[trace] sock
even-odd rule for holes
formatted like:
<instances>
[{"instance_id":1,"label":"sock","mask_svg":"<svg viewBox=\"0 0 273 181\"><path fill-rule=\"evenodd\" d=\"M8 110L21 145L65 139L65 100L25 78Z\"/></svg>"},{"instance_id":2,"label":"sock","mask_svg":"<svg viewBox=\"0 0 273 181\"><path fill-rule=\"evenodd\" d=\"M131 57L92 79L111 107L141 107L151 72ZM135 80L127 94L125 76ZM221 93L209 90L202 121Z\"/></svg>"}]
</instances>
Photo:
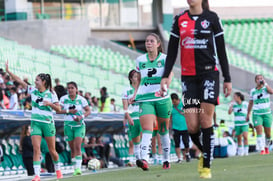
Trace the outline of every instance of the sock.
<instances>
[{"instance_id":1,"label":"sock","mask_svg":"<svg viewBox=\"0 0 273 181\"><path fill-rule=\"evenodd\" d=\"M213 157L214 143L214 139L213 128L211 127L209 128L201 129L203 134L202 141L203 139L203 155L204 159L203 166L205 168L210 168L211 162Z\"/></svg>"},{"instance_id":2,"label":"sock","mask_svg":"<svg viewBox=\"0 0 273 181\"><path fill-rule=\"evenodd\" d=\"M134 155L128 155L129 157L129 162L132 163L134 162Z\"/></svg>"},{"instance_id":3,"label":"sock","mask_svg":"<svg viewBox=\"0 0 273 181\"><path fill-rule=\"evenodd\" d=\"M238 145L238 155L241 156L244 154L244 150L242 145Z\"/></svg>"},{"instance_id":4,"label":"sock","mask_svg":"<svg viewBox=\"0 0 273 181\"><path fill-rule=\"evenodd\" d=\"M60 169L61 167L59 160L55 161L53 160L55 171L58 171L62 169ZM77 163L77 160L76 161Z\"/></svg>"},{"instance_id":5,"label":"sock","mask_svg":"<svg viewBox=\"0 0 273 181\"><path fill-rule=\"evenodd\" d=\"M249 151L249 146L248 145L244 145L244 155L248 155Z\"/></svg>"},{"instance_id":6,"label":"sock","mask_svg":"<svg viewBox=\"0 0 273 181\"><path fill-rule=\"evenodd\" d=\"M40 161L33 161L33 165L35 176L39 176L40 177L41 164Z\"/></svg>"},{"instance_id":7,"label":"sock","mask_svg":"<svg viewBox=\"0 0 273 181\"><path fill-rule=\"evenodd\" d=\"M164 135L160 135L160 138L162 143L163 159L162 158L163 163L167 161L170 162L169 156L170 154L170 142L169 133L167 132L166 131Z\"/></svg>"},{"instance_id":8,"label":"sock","mask_svg":"<svg viewBox=\"0 0 273 181\"><path fill-rule=\"evenodd\" d=\"M197 147L202 153L203 151L203 147L200 141L200 137L201 133L200 131L196 132L198 133L190 134L192 141Z\"/></svg>"},{"instance_id":9,"label":"sock","mask_svg":"<svg viewBox=\"0 0 273 181\"><path fill-rule=\"evenodd\" d=\"M158 154L157 156L158 162L160 165L162 162L162 157L163 155L162 154Z\"/></svg>"},{"instance_id":10,"label":"sock","mask_svg":"<svg viewBox=\"0 0 273 181\"><path fill-rule=\"evenodd\" d=\"M257 144L258 150L264 150L263 142L263 138L262 135L257 135Z\"/></svg>"},{"instance_id":11,"label":"sock","mask_svg":"<svg viewBox=\"0 0 273 181\"><path fill-rule=\"evenodd\" d=\"M75 170L76 168L76 158L75 157L71 159L72 164L74 168Z\"/></svg>"},{"instance_id":12,"label":"sock","mask_svg":"<svg viewBox=\"0 0 273 181\"><path fill-rule=\"evenodd\" d=\"M141 155L141 159L143 159L147 161L149 161L150 146L151 144L152 135L152 131L144 130L142 136L141 146L141 150L140 155Z\"/></svg>"},{"instance_id":13,"label":"sock","mask_svg":"<svg viewBox=\"0 0 273 181\"><path fill-rule=\"evenodd\" d=\"M134 143L134 153L137 160L140 159L140 143Z\"/></svg>"},{"instance_id":14,"label":"sock","mask_svg":"<svg viewBox=\"0 0 273 181\"><path fill-rule=\"evenodd\" d=\"M269 148L271 141L271 137L267 138L265 140L265 147Z\"/></svg>"},{"instance_id":15,"label":"sock","mask_svg":"<svg viewBox=\"0 0 273 181\"><path fill-rule=\"evenodd\" d=\"M75 168L77 169L81 169L82 160L82 156L80 155L78 155L75 157L76 161Z\"/></svg>"}]
</instances>

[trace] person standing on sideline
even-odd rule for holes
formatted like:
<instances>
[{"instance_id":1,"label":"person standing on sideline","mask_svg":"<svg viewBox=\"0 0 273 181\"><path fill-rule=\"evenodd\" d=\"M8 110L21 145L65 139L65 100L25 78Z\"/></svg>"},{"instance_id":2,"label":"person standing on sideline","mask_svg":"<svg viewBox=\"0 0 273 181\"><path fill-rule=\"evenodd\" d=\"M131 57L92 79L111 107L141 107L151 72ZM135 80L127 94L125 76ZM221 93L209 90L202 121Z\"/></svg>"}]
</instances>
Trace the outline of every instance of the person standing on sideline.
<instances>
[{"instance_id":1,"label":"person standing on sideline","mask_svg":"<svg viewBox=\"0 0 273 181\"><path fill-rule=\"evenodd\" d=\"M220 20L216 13L209 10L208 0L188 0L189 9L178 15L174 19L169 42L166 62L165 67L165 71L162 77L161 84L162 91L165 91L164 85L168 83L168 78L177 57L178 47L180 48L181 75L183 95L185 104L184 107L188 130L192 140L202 153L199 160L198 167L198 171L201 178L210 178L212 177L210 168L212 160L214 144L214 137L212 123L213 115L215 110L215 106L219 104L219 79L218 62L220 63L224 79L223 90L226 97L230 95L232 90L231 78L229 71L229 66L225 49L224 34ZM200 141L200 135L202 131L202 144Z\"/></svg>"},{"instance_id":2,"label":"person standing on sideline","mask_svg":"<svg viewBox=\"0 0 273 181\"><path fill-rule=\"evenodd\" d=\"M110 100L109 96L107 92L107 88L106 87L102 87L100 90L101 97L100 98L100 112L108 112L112 111L110 109Z\"/></svg>"},{"instance_id":3,"label":"person standing on sideline","mask_svg":"<svg viewBox=\"0 0 273 181\"><path fill-rule=\"evenodd\" d=\"M6 63L6 71L11 77L15 81L22 85L22 86L31 96L32 103L31 124L31 137L33 148L33 161L35 176L32 181L40 181L41 160L40 162L41 154L40 146L41 144L42 136L44 136L48 146L51 155L53 159L57 177L57 179L63 178L61 171L61 167L58 154L55 148L55 138L56 130L53 117L53 110L59 112L61 108L59 104L58 99L56 93L52 90L52 86L51 77L49 74L41 73L36 76L35 83L35 87L29 85L18 77L18 76L14 74L9 70L8 61Z\"/></svg>"},{"instance_id":4,"label":"person standing on sideline","mask_svg":"<svg viewBox=\"0 0 273 181\"><path fill-rule=\"evenodd\" d=\"M73 175L75 176L80 175L82 174L81 169L82 160L81 145L85 136L86 128L84 121L84 118L90 115L91 111L88 104L87 100L83 97L79 95L78 94L78 87L76 83L72 81L73 82L68 82L67 85L68 95L65 95L61 97L60 102L62 109L58 114L65 114L64 119L64 134L67 138L71 151L71 159L74 166L74 171Z\"/></svg>"},{"instance_id":5,"label":"person standing on sideline","mask_svg":"<svg viewBox=\"0 0 273 181\"><path fill-rule=\"evenodd\" d=\"M189 133L188 133L186 121L184 115L183 104L176 93L172 93L171 96L173 107L170 120L171 124L170 124L172 128L173 132L173 139L174 137L176 156L177 154L178 159L177 163L181 163L183 159L182 159L181 155L180 144L181 141L180 140L182 136L182 139L184 146L186 161L189 162L190 162L191 156L190 158L189 147Z\"/></svg>"},{"instance_id":6,"label":"person standing on sideline","mask_svg":"<svg viewBox=\"0 0 273 181\"><path fill-rule=\"evenodd\" d=\"M139 87L135 89L134 97L130 98L132 103L134 100L140 104L139 112L140 120L143 132L142 136L141 147L141 159L137 160L137 166L143 169L144 171L149 169L148 163L152 134L156 119L157 119L159 132L162 144L163 154L163 169L170 169L170 161L169 157L170 151L169 124L169 120L171 112L171 100L167 90L163 92L160 91L160 83L164 70L166 55L162 53L162 47L160 38L157 34L151 33L146 38L145 45L147 53L141 56L136 59L136 69L141 75L140 83ZM170 84L172 76L170 73L168 80L168 85Z\"/></svg>"},{"instance_id":7,"label":"person standing on sideline","mask_svg":"<svg viewBox=\"0 0 273 181\"><path fill-rule=\"evenodd\" d=\"M255 78L256 87L250 90L250 98L248 108L247 116L246 120L249 121L250 114L253 107L252 118L252 119L257 135L257 145L258 149L256 150L261 150L260 155L269 154L269 147L271 140L271 135L272 115L270 105L270 95L273 94L273 90L265 81L263 75L256 75ZM264 127L265 136L265 140L263 137L263 129Z\"/></svg>"},{"instance_id":8,"label":"person standing on sideline","mask_svg":"<svg viewBox=\"0 0 273 181\"><path fill-rule=\"evenodd\" d=\"M249 124L247 120L246 120L248 104L245 100L244 102L244 95L239 92L235 92L233 98L234 101L231 103L228 112L228 114L234 113L235 131L235 136L237 137L238 147L238 154L239 156L248 155L249 152L248 137ZM243 136L244 143L243 145L242 143L242 138Z\"/></svg>"},{"instance_id":9,"label":"person standing on sideline","mask_svg":"<svg viewBox=\"0 0 273 181\"><path fill-rule=\"evenodd\" d=\"M129 161L128 166L132 166L133 160L134 159L133 155L135 155L136 160L140 159L140 151L141 133L142 131L139 118L139 103L137 103L129 104L129 100L133 95L135 90L139 85L140 80L140 76L138 72L135 70L131 70L128 75L129 83L130 81L130 86L125 89L122 95L122 100L124 112L125 113L124 118L124 125L126 125L126 121L128 121L129 128L128 133L129 140L130 142L129 157ZM132 145L133 142L133 147Z\"/></svg>"}]
</instances>

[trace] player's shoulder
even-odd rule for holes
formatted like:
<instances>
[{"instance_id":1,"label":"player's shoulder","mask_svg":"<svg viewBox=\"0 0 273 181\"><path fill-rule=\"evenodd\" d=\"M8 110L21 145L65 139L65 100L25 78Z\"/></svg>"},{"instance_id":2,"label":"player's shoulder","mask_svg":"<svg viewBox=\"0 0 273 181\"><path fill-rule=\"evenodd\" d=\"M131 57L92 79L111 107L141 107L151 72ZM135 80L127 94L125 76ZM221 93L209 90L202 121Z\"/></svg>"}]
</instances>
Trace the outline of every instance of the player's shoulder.
<instances>
[{"instance_id":1,"label":"player's shoulder","mask_svg":"<svg viewBox=\"0 0 273 181\"><path fill-rule=\"evenodd\" d=\"M125 88L124 86L123 92L125 92L129 91L133 89L131 86L126 86Z\"/></svg>"},{"instance_id":2,"label":"player's shoulder","mask_svg":"<svg viewBox=\"0 0 273 181\"><path fill-rule=\"evenodd\" d=\"M247 101L243 101L243 105L248 105L248 102Z\"/></svg>"},{"instance_id":3,"label":"player's shoulder","mask_svg":"<svg viewBox=\"0 0 273 181\"><path fill-rule=\"evenodd\" d=\"M80 100L86 100L86 98L80 95L77 95L77 99Z\"/></svg>"},{"instance_id":4,"label":"player's shoulder","mask_svg":"<svg viewBox=\"0 0 273 181\"><path fill-rule=\"evenodd\" d=\"M136 61L139 62L147 61L147 57L146 59L147 55L146 53L142 55L141 55L138 57L137 57Z\"/></svg>"},{"instance_id":5,"label":"player's shoulder","mask_svg":"<svg viewBox=\"0 0 273 181\"><path fill-rule=\"evenodd\" d=\"M175 14L175 18L177 18L178 20L178 18L187 14L188 14L189 10L188 9L183 11L182 11L176 15Z\"/></svg>"},{"instance_id":6,"label":"player's shoulder","mask_svg":"<svg viewBox=\"0 0 273 181\"><path fill-rule=\"evenodd\" d=\"M205 16L208 16L214 18L218 18L218 16L216 12L209 10L205 10L205 13L204 11Z\"/></svg>"},{"instance_id":7,"label":"player's shoulder","mask_svg":"<svg viewBox=\"0 0 273 181\"><path fill-rule=\"evenodd\" d=\"M256 91L256 88L252 88L250 91L250 93L252 93Z\"/></svg>"},{"instance_id":8,"label":"player's shoulder","mask_svg":"<svg viewBox=\"0 0 273 181\"><path fill-rule=\"evenodd\" d=\"M168 56L167 55L163 53L162 52L160 56L161 60L163 57L164 59Z\"/></svg>"},{"instance_id":9,"label":"player's shoulder","mask_svg":"<svg viewBox=\"0 0 273 181\"><path fill-rule=\"evenodd\" d=\"M68 94L64 95L59 99L62 100L68 99Z\"/></svg>"}]
</instances>

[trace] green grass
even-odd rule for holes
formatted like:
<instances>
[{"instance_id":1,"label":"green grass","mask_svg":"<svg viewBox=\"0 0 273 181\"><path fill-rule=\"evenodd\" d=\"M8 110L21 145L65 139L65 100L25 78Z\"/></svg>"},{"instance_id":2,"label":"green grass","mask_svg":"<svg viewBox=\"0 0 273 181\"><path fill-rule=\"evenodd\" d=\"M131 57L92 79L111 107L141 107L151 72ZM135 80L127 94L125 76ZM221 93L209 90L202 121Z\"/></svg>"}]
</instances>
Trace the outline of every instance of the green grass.
<instances>
[{"instance_id":1,"label":"green grass","mask_svg":"<svg viewBox=\"0 0 273 181\"><path fill-rule=\"evenodd\" d=\"M212 181L268 181L273 180L273 155L261 155L256 154L245 157L236 157L220 159L214 159L212 167ZM152 166L149 171L145 172L138 168L124 169L117 171L112 171L101 173L80 176L63 179L65 181L85 181L89 180L98 181L154 181L152 180L161 181L175 181L182 180L188 181L201 180L197 172L197 161L193 160L192 162L188 163L177 164L173 163L170 170L164 170L159 166Z\"/></svg>"}]
</instances>

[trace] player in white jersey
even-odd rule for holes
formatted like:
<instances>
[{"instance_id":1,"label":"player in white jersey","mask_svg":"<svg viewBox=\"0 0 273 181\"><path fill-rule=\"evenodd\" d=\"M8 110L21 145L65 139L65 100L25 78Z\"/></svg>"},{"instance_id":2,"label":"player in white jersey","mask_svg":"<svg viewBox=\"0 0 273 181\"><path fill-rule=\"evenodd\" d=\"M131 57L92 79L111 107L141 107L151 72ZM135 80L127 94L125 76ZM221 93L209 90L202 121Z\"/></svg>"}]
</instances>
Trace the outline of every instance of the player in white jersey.
<instances>
[{"instance_id":1,"label":"player in white jersey","mask_svg":"<svg viewBox=\"0 0 273 181\"><path fill-rule=\"evenodd\" d=\"M6 72L10 75L12 79L20 84L26 90L28 90L28 93L31 94L32 103L31 126L31 137L33 148L33 164L35 176L32 181L40 181L40 174L41 164L40 160L41 154L40 148L42 136L44 136L48 146L49 151L52 157L56 171L57 179L63 178L61 171L60 166L59 156L55 148L55 136L56 130L53 117L53 109L57 112L61 110L56 93L52 89L51 78L49 74L40 73L36 76L35 83L35 87L29 85L18 77L18 76L9 71L8 60L6 63Z\"/></svg>"},{"instance_id":2,"label":"player in white jersey","mask_svg":"<svg viewBox=\"0 0 273 181\"><path fill-rule=\"evenodd\" d=\"M273 94L273 90L265 81L263 76L261 75L256 75L255 77L256 87L251 90L250 93L250 99L248 107L247 120L249 120L250 114L253 106L252 118L253 123L257 133L257 144L258 150L261 150L260 154L264 155L265 154L269 154L269 147L271 140L271 135L272 115L270 105L270 94ZM264 127L265 136L265 140L263 137L263 129Z\"/></svg>"},{"instance_id":3,"label":"player in white jersey","mask_svg":"<svg viewBox=\"0 0 273 181\"><path fill-rule=\"evenodd\" d=\"M171 108L172 104L168 91L162 92L160 90L160 83L164 70L166 55L162 53L161 41L157 34L151 33L146 37L145 45L147 53L141 56L136 59L136 70L140 72L141 78L140 85L135 91L135 93L131 101L135 100L135 101L140 103L139 113L142 129L141 154L141 159L137 160L137 166L144 170L148 170L149 148L150 148L153 129L156 119L158 120L158 124L159 132L161 138L163 153L163 169L170 169L169 156L170 150L169 127L169 121L171 113ZM172 74L170 74L169 81L171 81Z\"/></svg>"},{"instance_id":4,"label":"player in white jersey","mask_svg":"<svg viewBox=\"0 0 273 181\"><path fill-rule=\"evenodd\" d=\"M133 155L134 153L136 160L140 159L140 151L141 131L142 131L139 119L139 105L138 103L134 103L129 105L128 100L133 96L135 88L137 88L139 84L139 73L135 70L131 70L129 73L128 77L130 84L130 86L124 90L122 97L123 108L125 113L124 118L124 125L128 121L129 128L128 133L129 140L131 143L130 142L129 155L129 161L128 166L132 166L133 160Z\"/></svg>"},{"instance_id":5,"label":"player in white jersey","mask_svg":"<svg viewBox=\"0 0 273 181\"><path fill-rule=\"evenodd\" d=\"M78 88L76 83L74 82L68 82L67 85L68 95L65 95L60 98L60 102L62 109L58 114L65 114L64 119L64 134L67 138L71 151L71 159L74 166L74 176L82 174L81 169L82 160L81 145L85 136L86 126L85 128L84 118L90 115L91 111L88 104L87 100L83 97L79 95L78 94Z\"/></svg>"}]
</instances>

